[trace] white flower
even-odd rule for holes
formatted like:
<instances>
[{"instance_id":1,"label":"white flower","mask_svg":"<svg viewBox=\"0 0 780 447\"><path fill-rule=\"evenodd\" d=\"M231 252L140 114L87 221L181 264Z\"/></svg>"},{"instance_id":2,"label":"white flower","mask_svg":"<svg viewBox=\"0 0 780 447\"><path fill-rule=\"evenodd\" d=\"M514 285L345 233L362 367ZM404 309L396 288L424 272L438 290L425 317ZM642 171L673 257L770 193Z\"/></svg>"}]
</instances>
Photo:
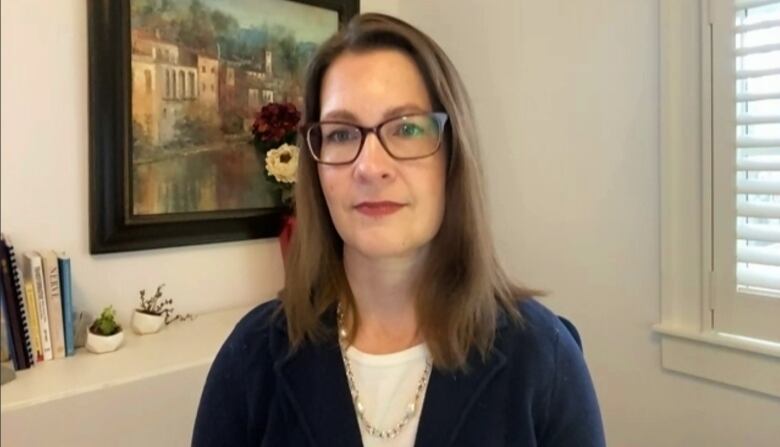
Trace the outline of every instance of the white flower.
<instances>
[{"instance_id":1,"label":"white flower","mask_svg":"<svg viewBox=\"0 0 780 447\"><path fill-rule=\"evenodd\" d=\"M294 183L296 180L300 149L295 145L284 144L279 147L268 151L266 157L266 169L278 182L287 183Z\"/></svg>"}]
</instances>

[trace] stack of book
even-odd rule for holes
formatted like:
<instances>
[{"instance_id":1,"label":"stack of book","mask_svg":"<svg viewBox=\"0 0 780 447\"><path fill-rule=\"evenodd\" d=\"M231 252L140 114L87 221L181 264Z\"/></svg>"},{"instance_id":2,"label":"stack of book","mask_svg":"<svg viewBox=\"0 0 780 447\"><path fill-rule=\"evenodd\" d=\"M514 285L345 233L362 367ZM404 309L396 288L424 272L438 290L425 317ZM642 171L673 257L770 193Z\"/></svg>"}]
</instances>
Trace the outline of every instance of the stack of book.
<instances>
[{"instance_id":1,"label":"stack of book","mask_svg":"<svg viewBox=\"0 0 780 447\"><path fill-rule=\"evenodd\" d=\"M71 285L70 260L66 254L50 250L40 251L27 251L18 256L15 252L13 244L3 233L0 237L0 293L2 325L2 344L16 370L23 370L42 362L74 355L74 316Z\"/></svg>"}]
</instances>

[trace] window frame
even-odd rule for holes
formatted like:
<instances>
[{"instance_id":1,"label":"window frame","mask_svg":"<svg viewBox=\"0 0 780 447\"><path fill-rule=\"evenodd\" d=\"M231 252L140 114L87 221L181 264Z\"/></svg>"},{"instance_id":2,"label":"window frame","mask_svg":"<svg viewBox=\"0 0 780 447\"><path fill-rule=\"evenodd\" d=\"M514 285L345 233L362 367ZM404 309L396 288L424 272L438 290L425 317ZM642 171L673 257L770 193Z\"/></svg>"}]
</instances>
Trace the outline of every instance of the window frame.
<instances>
[{"instance_id":1,"label":"window frame","mask_svg":"<svg viewBox=\"0 0 780 447\"><path fill-rule=\"evenodd\" d=\"M661 282L661 321L652 328L659 335L663 368L770 395L780 398L780 345L718 333L713 328L713 305L712 248L713 244L712 143L712 54L708 0L660 0L659 29L660 144L661 252L660 262Z\"/></svg>"}]
</instances>

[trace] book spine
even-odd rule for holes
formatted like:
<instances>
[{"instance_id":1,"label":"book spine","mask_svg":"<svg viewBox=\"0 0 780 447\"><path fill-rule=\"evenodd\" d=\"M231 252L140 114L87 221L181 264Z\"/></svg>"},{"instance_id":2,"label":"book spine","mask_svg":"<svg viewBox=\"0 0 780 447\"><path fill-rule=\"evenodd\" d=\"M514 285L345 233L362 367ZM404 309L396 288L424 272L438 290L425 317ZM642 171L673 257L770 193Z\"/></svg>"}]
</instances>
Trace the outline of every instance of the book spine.
<instances>
[{"instance_id":1,"label":"book spine","mask_svg":"<svg viewBox=\"0 0 780 447\"><path fill-rule=\"evenodd\" d=\"M40 330L36 304L37 300L31 278L31 274L27 274L24 281L25 293L25 306L27 310L28 322L34 355L34 363L39 363L44 360L42 347L40 339Z\"/></svg>"},{"instance_id":2,"label":"book spine","mask_svg":"<svg viewBox=\"0 0 780 447\"><path fill-rule=\"evenodd\" d=\"M23 304L26 310L27 319L32 347L34 355L32 364L36 364L44 360L43 356L42 345L40 339L40 331L38 314L37 309L37 298L33 287L32 262L29 253L23 253L20 260L21 277L24 289L24 298L25 300Z\"/></svg>"},{"instance_id":3,"label":"book spine","mask_svg":"<svg viewBox=\"0 0 780 447\"><path fill-rule=\"evenodd\" d=\"M53 355L47 305L47 299L45 289L43 268L40 256L34 253L31 257L32 264L33 286L35 291L40 333L41 335L41 342L44 360L49 360L53 359Z\"/></svg>"},{"instance_id":4,"label":"book spine","mask_svg":"<svg viewBox=\"0 0 780 447\"><path fill-rule=\"evenodd\" d=\"M57 359L65 357L65 342L64 338L61 293L61 289L59 281L59 269L56 254L51 251L40 252L44 274L44 281L46 289L48 317L50 328L50 333L52 348L53 358Z\"/></svg>"},{"instance_id":5,"label":"book spine","mask_svg":"<svg viewBox=\"0 0 780 447\"><path fill-rule=\"evenodd\" d=\"M60 278L62 301L63 322L64 326L63 329L65 341L66 356L72 356L75 352L74 339L75 341L74 324L73 319L74 315L72 291L71 278L71 266L70 259L62 254L58 259Z\"/></svg>"},{"instance_id":6,"label":"book spine","mask_svg":"<svg viewBox=\"0 0 780 447\"><path fill-rule=\"evenodd\" d=\"M9 319L4 289L0 284L0 332L0 351L7 351L9 360L11 361L15 370L20 370L19 360L14 348L14 339ZM0 361L5 361L4 354L0 359Z\"/></svg>"},{"instance_id":7,"label":"book spine","mask_svg":"<svg viewBox=\"0 0 780 447\"><path fill-rule=\"evenodd\" d=\"M26 297L19 263L16 256L13 244L8 240L6 240L10 260L11 272L14 285L14 290L16 293L16 306L18 307L22 323L23 334L24 353L26 360L25 364L29 367L34 365L35 361L30 327L25 304Z\"/></svg>"},{"instance_id":8,"label":"book spine","mask_svg":"<svg viewBox=\"0 0 780 447\"><path fill-rule=\"evenodd\" d=\"M14 344L13 349L17 369L24 369L30 366L26 361L24 345L24 322L21 317L21 312L18 307L13 286L10 261L10 256L4 238L0 242L0 282L9 312L9 323L12 335L9 341Z\"/></svg>"}]
</instances>

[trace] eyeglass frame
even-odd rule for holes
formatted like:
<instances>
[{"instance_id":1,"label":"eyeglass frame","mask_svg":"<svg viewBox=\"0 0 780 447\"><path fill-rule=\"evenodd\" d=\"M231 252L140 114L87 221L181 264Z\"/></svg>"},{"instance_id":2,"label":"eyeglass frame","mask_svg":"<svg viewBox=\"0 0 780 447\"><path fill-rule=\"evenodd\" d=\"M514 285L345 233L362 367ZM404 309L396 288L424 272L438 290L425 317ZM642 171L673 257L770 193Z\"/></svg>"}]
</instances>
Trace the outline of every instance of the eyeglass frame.
<instances>
[{"instance_id":1,"label":"eyeglass frame","mask_svg":"<svg viewBox=\"0 0 780 447\"><path fill-rule=\"evenodd\" d=\"M300 130L309 152L313 159L319 164L334 166L339 166L348 165L354 163L360 155L365 145L366 139L369 133L373 133L386 153L396 160L402 161L422 159L432 156L440 150L445 131L445 127L449 120L449 115L445 112L422 112L418 113L404 114L397 116L391 117L372 127L362 126L353 122L333 120L313 122L301 126ZM382 127L391 122L401 119L420 115L425 115L434 117L438 124L439 135L435 149L429 154L413 157L399 157L393 154L388 148L380 133ZM313 128L324 124L337 124L350 126L359 130L361 135L360 143L354 158L348 161L335 163L322 161L316 156L310 140L310 133Z\"/></svg>"}]
</instances>

